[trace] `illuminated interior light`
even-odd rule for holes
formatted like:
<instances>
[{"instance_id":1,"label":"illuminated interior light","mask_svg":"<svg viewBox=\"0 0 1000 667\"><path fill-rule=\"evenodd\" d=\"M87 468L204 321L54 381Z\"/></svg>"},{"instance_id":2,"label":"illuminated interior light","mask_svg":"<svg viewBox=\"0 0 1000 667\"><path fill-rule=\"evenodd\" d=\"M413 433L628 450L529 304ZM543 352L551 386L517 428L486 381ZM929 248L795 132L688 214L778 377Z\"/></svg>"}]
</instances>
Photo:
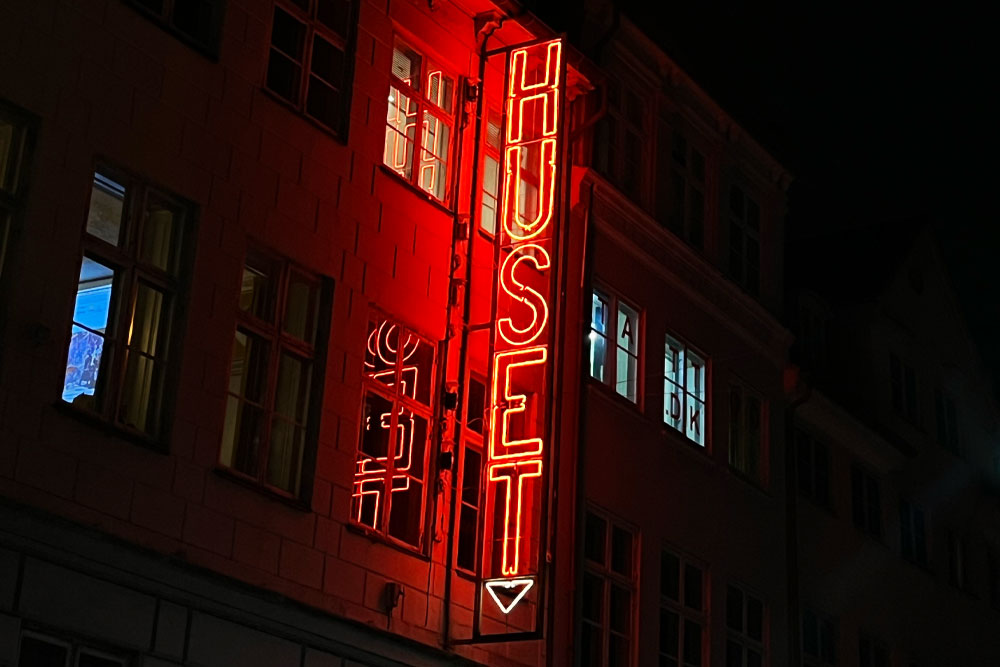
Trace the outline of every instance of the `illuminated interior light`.
<instances>
[{"instance_id":1,"label":"illuminated interior light","mask_svg":"<svg viewBox=\"0 0 1000 667\"><path fill-rule=\"evenodd\" d=\"M515 247L503 261L500 273L500 286L512 299L527 306L531 311L532 317L529 323L522 327L516 326L511 316L498 319L496 325L497 333L512 346L527 345L533 343L545 331L548 320L548 308L545 297L537 291L518 280L514 274L519 264L526 262L532 263L537 271L547 271L551 265L549 254L542 246L535 244L526 244Z\"/></svg>"},{"instance_id":2,"label":"illuminated interior light","mask_svg":"<svg viewBox=\"0 0 1000 667\"><path fill-rule=\"evenodd\" d=\"M505 579L489 581L484 582L484 586L500 610L505 614L509 614L524 597L534 584L534 580L529 578L523 578L519 579ZM505 604L500 600L497 594L497 589L502 589L506 592L513 591L517 591L509 602Z\"/></svg>"}]
</instances>

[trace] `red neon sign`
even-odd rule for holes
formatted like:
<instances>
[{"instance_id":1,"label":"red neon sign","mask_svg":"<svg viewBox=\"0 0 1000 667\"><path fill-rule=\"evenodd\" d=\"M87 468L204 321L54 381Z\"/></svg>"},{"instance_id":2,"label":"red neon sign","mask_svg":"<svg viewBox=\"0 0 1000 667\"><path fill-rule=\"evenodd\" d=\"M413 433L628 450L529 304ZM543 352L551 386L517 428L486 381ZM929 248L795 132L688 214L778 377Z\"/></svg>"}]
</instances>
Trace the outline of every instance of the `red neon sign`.
<instances>
[{"instance_id":1,"label":"red neon sign","mask_svg":"<svg viewBox=\"0 0 1000 667\"><path fill-rule=\"evenodd\" d=\"M558 40L513 49L508 56L508 85L504 88L506 117L501 220L497 235L501 255L494 318L485 504L493 525L486 525L483 571L485 590L503 614L509 614L535 582L542 536L541 511L546 449L549 436L546 403L549 396L551 317L554 307L553 253L558 172L562 42ZM501 601L498 593L509 597Z\"/></svg>"}]
</instances>

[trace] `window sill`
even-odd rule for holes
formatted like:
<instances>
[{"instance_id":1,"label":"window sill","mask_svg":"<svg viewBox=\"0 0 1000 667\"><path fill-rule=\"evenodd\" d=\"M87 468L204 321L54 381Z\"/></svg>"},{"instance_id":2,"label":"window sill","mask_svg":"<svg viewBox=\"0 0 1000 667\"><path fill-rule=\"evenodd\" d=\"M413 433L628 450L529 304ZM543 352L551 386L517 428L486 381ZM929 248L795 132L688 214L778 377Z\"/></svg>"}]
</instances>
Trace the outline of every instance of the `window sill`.
<instances>
[{"instance_id":1,"label":"window sill","mask_svg":"<svg viewBox=\"0 0 1000 667\"><path fill-rule=\"evenodd\" d=\"M387 166L383 163L379 163L378 168L382 173L396 182L404 186L423 201L425 201L448 215L454 215L454 210L444 203L438 200L429 194L401 176L395 171Z\"/></svg>"},{"instance_id":2,"label":"window sill","mask_svg":"<svg viewBox=\"0 0 1000 667\"><path fill-rule=\"evenodd\" d=\"M262 84L259 89L266 97L307 122L318 130L329 136L340 144L346 146L346 131L339 131L329 127L318 120L305 113L305 111L283 97L272 91Z\"/></svg>"},{"instance_id":3,"label":"window sill","mask_svg":"<svg viewBox=\"0 0 1000 667\"><path fill-rule=\"evenodd\" d=\"M214 64L218 64L220 60L219 54L221 37L220 21L216 21L212 44L207 44L196 39L169 24L163 17L145 8L135 0L126 0L126 4L136 12L165 32L202 55Z\"/></svg>"},{"instance_id":4,"label":"window sill","mask_svg":"<svg viewBox=\"0 0 1000 667\"><path fill-rule=\"evenodd\" d=\"M109 436L115 437L128 442L142 447L158 454L169 454L169 449L166 436L163 441L123 425L119 425L109 421L99 415L81 408L76 407L60 399L53 404L53 408L58 412L83 423Z\"/></svg>"},{"instance_id":5,"label":"window sill","mask_svg":"<svg viewBox=\"0 0 1000 667\"><path fill-rule=\"evenodd\" d=\"M680 431L663 422L661 422L663 436L669 441L678 441L682 446L698 455L710 460L712 456L711 450L707 443L703 445L692 440Z\"/></svg>"},{"instance_id":6,"label":"window sill","mask_svg":"<svg viewBox=\"0 0 1000 667\"><path fill-rule=\"evenodd\" d=\"M365 537L375 543L379 543L409 556L415 557L424 562L430 562L430 558L424 551L413 546L395 539L366 526L357 523L350 519L344 523L344 527L351 532Z\"/></svg>"},{"instance_id":7,"label":"window sill","mask_svg":"<svg viewBox=\"0 0 1000 667\"><path fill-rule=\"evenodd\" d=\"M768 497L772 497L768 488L763 482L757 478L752 477L736 468L731 464L727 464L728 472L734 477L740 480L764 495Z\"/></svg>"},{"instance_id":8,"label":"window sill","mask_svg":"<svg viewBox=\"0 0 1000 667\"><path fill-rule=\"evenodd\" d=\"M596 379L588 373L586 377L588 385L596 394L604 397L615 405L634 413L639 416L645 418L645 414L640 404L632 401L623 396L606 384Z\"/></svg>"},{"instance_id":9,"label":"window sill","mask_svg":"<svg viewBox=\"0 0 1000 667\"><path fill-rule=\"evenodd\" d=\"M269 499L274 500L302 512L312 512L311 505L300 498L284 493L277 489L263 484L238 472L218 464L213 470L215 474L222 478L249 489Z\"/></svg>"}]
</instances>

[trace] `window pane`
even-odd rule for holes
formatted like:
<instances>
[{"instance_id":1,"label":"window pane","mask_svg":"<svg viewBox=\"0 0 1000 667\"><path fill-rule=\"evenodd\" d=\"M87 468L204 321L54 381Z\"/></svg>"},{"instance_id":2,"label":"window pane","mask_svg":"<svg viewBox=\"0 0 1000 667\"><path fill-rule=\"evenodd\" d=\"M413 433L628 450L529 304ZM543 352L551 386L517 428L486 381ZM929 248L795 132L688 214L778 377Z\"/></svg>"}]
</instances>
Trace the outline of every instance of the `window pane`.
<instances>
[{"instance_id":1,"label":"window pane","mask_svg":"<svg viewBox=\"0 0 1000 667\"><path fill-rule=\"evenodd\" d=\"M602 645L600 629L586 622L582 624L581 633L581 645L580 658L582 667L602 667L602 653L601 649Z\"/></svg>"},{"instance_id":2,"label":"window pane","mask_svg":"<svg viewBox=\"0 0 1000 667\"><path fill-rule=\"evenodd\" d=\"M226 416L224 424L223 438L220 456L220 463L256 478L258 471L258 457L264 419L262 409L230 395L227 400Z\"/></svg>"},{"instance_id":3,"label":"window pane","mask_svg":"<svg viewBox=\"0 0 1000 667\"><path fill-rule=\"evenodd\" d=\"M374 528L381 526L385 502L384 496L385 474L389 449L389 436L393 406L392 402L376 394L370 393L365 396L363 408L361 431L352 503L352 516L354 520Z\"/></svg>"},{"instance_id":4,"label":"window pane","mask_svg":"<svg viewBox=\"0 0 1000 667\"><path fill-rule=\"evenodd\" d=\"M306 104L306 113L329 128L337 131L340 121L340 91L312 75L309 80Z\"/></svg>"},{"instance_id":5,"label":"window pane","mask_svg":"<svg viewBox=\"0 0 1000 667\"><path fill-rule=\"evenodd\" d=\"M659 651L664 654L674 657L678 657L679 633L679 618L677 614L661 607L659 621Z\"/></svg>"},{"instance_id":6,"label":"window pane","mask_svg":"<svg viewBox=\"0 0 1000 667\"><path fill-rule=\"evenodd\" d=\"M734 641L730 640L727 641L726 656L726 667L743 667L743 649L741 645Z\"/></svg>"},{"instance_id":7,"label":"window pane","mask_svg":"<svg viewBox=\"0 0 1000 667\"><path fill-rule=\"evenodd\" d=\"M269 56L266 84L267 88L293 104L298 104L301 81L301 66L291 59L276 50L272 49Z\"/></svg>"},{"instance_id":8,"label":"window pane","mask_svg":"<svg viewBox=\"0 0 1000 667\"><path fill-rule=\"evenodd\" d=\"M279 415L302 426L306 421L310 391L311 365L305 361L287 354L283 354L280 359L277 383L275 390L275 412Z\"/></svg>"},{"instance_id":9,"label":"window pane","mask_svg":"<svg viewBox=\"0 0 1000 667\"><path fill-rule=\"evenodd\" d=\"M446 196L445 188L447 183L446 161L448 156L450 129L447 122L426 111L423 117L422 147L419 180L420 187L440 200L444 200Z\"/></svg>"},{"instance_id":10,"label":"window pane","mask_svg":"<svg viewBox=\"0 0 1000 667\"><path fill-rule=\"evenodd\" d=\"M478 512L473 508L463 504L460 513L460 520L457 551L457 565L461 568L474 571L476 567L476 547L478 540Z\"/></svg>"},{"instance_id":11,"label":"window pane","mask_svg":"<svg viewBox=\"0 0 1000 667\"><path fill-rule=\"evenodd\" d=\"M629 643L627 638L614 634L609 634L608 667L626 667L629 663Z\"/></svg>"},{"instance_id":12,"label":"window pane","mask_svg":"<svg viewBox=\"0 0 1000 667\"><path fill-rule=\"evenodd\" d=\"M728 628L738 631L743 631L743 594L741 590L730 585L727 590L726 623Z\"/></svg>"},{"instance_id":13,"label":"window pane","mask_svg":"<svg viewBox=\"0 0 1000 667\"><path fill-rule=\"evenodd\" d=\"M3 274L4 260L6 255L7 241L9 235L10 223L10 217L8 212L0 207L0 278Z\"/></svg>"},{"instance_id":14,"label":"window pane","mask_svg":"<svg viewBox=\"0 0 1000 667\"><path fill-rule=\"evenodd\" d=\"M748 636L756 640L761 640L763 635L763 603L758 599L748 595L746 598L746 632Z\"/></svg>"},{"instance_id":15,"label":"window pane","mask_svg":"<svg viewBox=\"0 0 1000 667\"><path fill-rule=\"evenodd\" d=\"M239 302L239 309L266 321L270 321L273 316L273 305L271 277L266 269L262 266L254 266L246 265L243 269Z\"/></svg>"},{"instance_id":16,"label":"window pane","mask_svg":"<svg viewBox=\"0 0 1000 667\"><path fill-rule=\"evenodd\" d=\"M803 621L802 640L804 653L811 656L819 657L819 641L817 617L811 612L807 610L803 614Z\"/></svg>"},{"instance_id":17,"label":"window pane","mask_svg":"<svg viewBox=\"0 0 1000 667\"><path fill-rule=\"evenodd\" d=\"M173 248L178 245L179 240L175 238L176 232L182 221L182 212L176 205L161 197L151 194L148 198L142 232L142 237L139 255L140 260L162 270L170 272L174 272Z\"/></svg>"},{"instance_id":18,"label":"window pane","mask_svg":"<svg viewBox=\"0 0 1000 667\"><path fill-rule=\"evenodd\" d=\"M155 435L159 427L159 402L162 368L157 360L161 353L160 343L166 336L167 321L170 313L168 296L150 285L139 283L128 334L125 370L120 399L118 420L126 425Z\"/></svg>"},{"instance_id":19,"label":"window pane","mask_svg":"<svg viewBox=\"0 0 1000 667\"><path fill-rule=\"evenodd\" d=\"M266 483L295 495L299 494L305 435L305 427L276 416L272 420L267 459L267 470Z\"/></svg>"},{"instance_id":20,"label":"window pane","mask_svg":"<svg viewBox=\"0 0 1000 667\"><path fill-rule=\"evenodd\" d=\"M701 569L691 564L685 564L684 587L684 605L692 609L702 610L702 590L703 574Z\"/></svg>"},{"instance_id":21,"label":"window pane","mask_svg":"<svg viewBox=\"0 0 1000 667\"><path fill-rule=\"evenodd\" d=\"M170 309L169 297L162 291L145 283L140 283L138 287L130 325L128 343L129 347L147 355L156 356L159 350L161 338L165 338L166 330L166 323Z\"/></svg>"},{"instance_id":22,"label":"window pane","mask_svg":"<svg viewBox=\"0 0 1000 667\"><path fill-rule=\"evenodd\" d=\"M174 26L201 43L209 43L212 37L213 19L213 3L209 0L175 0L173 18Z\"/></svg>"},{"instance_id":23,"label":"window pane","mask_svg":"<svg viewBox=\"0 0 1000 667\"><path fill-rule=\"evenodd\" d=\"M416 132L418 106L415 101L405 95L396 87L390 86L388 101L387 124L383 159L384 163L404 178L410 180L412 173L412 161Z\"/></svg>"},{"instance_id":24,"label":"window pane","mask_svg":"<svg viewBox=\"0 0 1000 667\"><path fill-rule=\"evenodd\" d=\"M612 631L619 632L625 634L629 632L631 624L631 595L630 591L617 585L611 584L610 597L610 627Z\"/></svg>"},{"instance_id":25,"label":"window pane","mask_svg":"<svg viewBox=\"0 0 1000 667\"><path fill-rule=\"evenodd\" d=\"M17 188L18 167L21 156L23 131L12 121L0 116L0 189L9 193L14 193Z\"/></svg>"},{"instance_id":26,"label":"window pane","mask_svg":"<svg viewBox=\"0 0 1000 667\"><path fill-rule=\"evenodd\" d=\"M479 451L467 447L465 453L465 458L463 472L462 494L461 498L463 503L478 507L480 500L480 481L482 469L482 455Z\"/></svg>"},{"instance_id":27,"label":"window pane","mask_svg":"<svg viewBox=\"0 0 1000 667\"><path fill-rule=\"evenodd\" d=\"M57 643L30 636L21 636L19 667L66 667L68 660L68 647Z\"/></svg>"},{"instance_id":28,"label":"window pane","mask_svg":"<svg viewBox=\"0 0 1000 667\"><path fill-rule=\"evenodd\" d=\"M746 664L747 667L761 667L762 663L762 655L758 652L751 649L747 649Z\"/></svg>"},{"instance_id":29,"label":"window pane","mask_svg":"<svg viewBox=\"0 0 1000 667\"><path fill-rule=\"evenodd\" d=\"M422 532L424 455L428 432L426 419L413 413L406 408L402 408L398 417L398 440L393 444L395 448L392 464L394 470L391 480L391 488L389 534L394 537L410 545L419 546Z\"/></svg>"},{"instance_id":30,"label":"window pane","mask_svg":"<svg viewBox=\"0 0 1000 667\"><path fill-rule=\"evenodd\" d=\"M62 397L64 401L93 408L92 401L79 396L93 396L96 391L106 339L106 331L110 317L114 275L112 269L85 256L82 262L74 312Z\"/></svg>"},{"instance_id":31,"label":"window pane","mask_svg":"<svg viewBox=\"0 0 1000 667\"><path fill-rule=\"evenodd\" d=\"M121 667L125 663L121 660L93 654L82 650L77 661L77 667Z\"/></svg>"},{"instance_id":32,"label":"window pane","mask_svg":"<svg viewBox=\"0 0 1000 667\"><path fill-rule=\"evenodd\" d=\"M102 173L95 171L90 201L86 228L87 233L114 245L118 245L120 241L126 189L125 185Z\"/></svg>"},{"instance_id":33,"label":"window pane","mask_svg":"<svg viewBox=\"0 0 1000 667\"><path fill-rule=\"evenodd\" d=\"M619 347L617 354L616 365L616 389L618 393L633 402L637 402L638 394L638 359Z\"/></svg>"},{"instance_id":34,"label":"window pane","mask_svg":"<svg viewBox=\"0 0 1000 667\"><path fill-rule=\"evenodd\" d=\"M340 37L345 40L348 33L348 26L350 18L350 3L344 0L318 0L317 4L316 17L319 23L332 30Z\"/></svg>"},{"instance_id":35,"label":"window pane","mask_svg":"<svg viewBox=\"0 0 1000 667\"><path fill-rule=\"evenodd\" d=\"M603 619L604 595L603 580L598 576L585 571L583 585L583 608L582 613L584 619L593 621L597 623L602 623Z\"/></svg>"},{"instance_id":36,"label":"window pane","mask_svg":"<svg viewBox=\"0 0 1000 667\"><path fill-rule=\"evenodd\" d=\"M617 526L612 526L612 532L611 555L611 570L627 577L631 576L632 566L632 533Z\"/></svg>"},{"instance_id":37,"label":"window pane","mask_svg":"<svg viewBox=\"0 0 1000 667\"><path fill-rule=\"evenodd\" d=\"M684 664L690 666L699 667L702 662L702 630L699 624L689 619L685 619L684 624Z\"/></svg>"},{"instance_id":38,"label":"window pane","mask_svg":"<svg viewBox=\"0 0 1000 667\"><path fill-rule=\"evenodd\" d=\"M602 518L592 513L588 512L586 516L585 537L585 557L597 563L605 564L605 551L607 522Z\"/></svg>"},{"instance_id":39,"label":"window pane","mask_svg":"<svg viewBox=\"0 0 1000 667\"><path fill-rule=\"evenodd\" d=\"M286 301L284 317L284 331L289 334L301 340L311 344L315 342L316 325L318 316L318 297L319 287L316 282L297 272L292 271L290 275L286 295Z\"/></svg>"},{"instance_id":40,"label":"window pane","mask_svg":"<svg viewBox=\"0 0 1000 667\"><path fill-rule=\"evenodd\" d=\"M391 70L393 76L409 84L416 89L420 88L419 74L420 68L420 57L416 52L402 44L397 43L394 49Z\"/></svg>"},{"instance_id":41,"label":"window pane","mask_svg":"<svg viewBox=\"0 0 1000 667\"><path fill-rule=\"evenodd\" d=\"M258 404L262 402L266 387L267 373L268 344L264 340L243 331L237 330L234 341L230 375L229 392Z\"/></svg>"},{"instance_id":42,"label":"window pane","mask_svg":"<svg viewBox=\"0 0 1000 667\"><path fill-rule=\"evenodd\" d=\"M344 65L344 54L342 50L316 34L313 40L313 49L310 64L311 72L338 90L341 88Z\"/></svg>"},{"instance_id":43,"label":"window pane","mask_svg":"<svg viewBox=\"0 0 1000 667\"><path fill-rule=\"evenodd\" d=\"M618 333L618 346L632 355L637 355L639 348L639 327L638 312L634 309L623 303L619 302L618 307L618 319L617 323Z\"/></svg>"},{"instance_id":44,"label":"window pane","mask_svg":"<svg viewBox=\"0 0 1000 667\"><path fill-rule=\"evenodd\" d=\"M271 41L272 46L295 61L302 62L306 26L290 14L279 7L275 7Z\"/></svg>"},{"instance_id":45,"label":"window pane","mask_svg":"<svg viewBox=\"0 0 1000 667\"><path fill-rule=\"evenodd\" d=\"M484 383L476 378L470 377L469 382L468 395L466 409L466 427L479 434L484 434L484 419L486 400L486 387Z\"/></svg>"}]
</instances>

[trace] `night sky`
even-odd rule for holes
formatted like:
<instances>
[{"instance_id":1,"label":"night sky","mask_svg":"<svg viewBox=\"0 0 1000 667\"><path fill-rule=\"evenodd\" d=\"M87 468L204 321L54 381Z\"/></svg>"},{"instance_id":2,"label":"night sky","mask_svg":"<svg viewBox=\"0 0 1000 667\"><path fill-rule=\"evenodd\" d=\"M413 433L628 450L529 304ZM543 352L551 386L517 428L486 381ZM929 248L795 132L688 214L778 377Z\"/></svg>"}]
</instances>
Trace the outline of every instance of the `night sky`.
<instances>
[{"instance_id":1,"label":"night sky","mask_svg":"<svg viewBox=\"0 0 1000 667\"><path fill-rule=\"evenodd\" d=\"M667 3L626 0L620 4L705 90L794 174L787 220L792 241L847 228L859 228L911 218L932 223L974 338L995 379L1000 377L1000 291L997 177L999 104L996 41L986 10L951 4L874 2L859 6L831 3L769 4L708 1Z\"/></svg>"}]
</instances>

